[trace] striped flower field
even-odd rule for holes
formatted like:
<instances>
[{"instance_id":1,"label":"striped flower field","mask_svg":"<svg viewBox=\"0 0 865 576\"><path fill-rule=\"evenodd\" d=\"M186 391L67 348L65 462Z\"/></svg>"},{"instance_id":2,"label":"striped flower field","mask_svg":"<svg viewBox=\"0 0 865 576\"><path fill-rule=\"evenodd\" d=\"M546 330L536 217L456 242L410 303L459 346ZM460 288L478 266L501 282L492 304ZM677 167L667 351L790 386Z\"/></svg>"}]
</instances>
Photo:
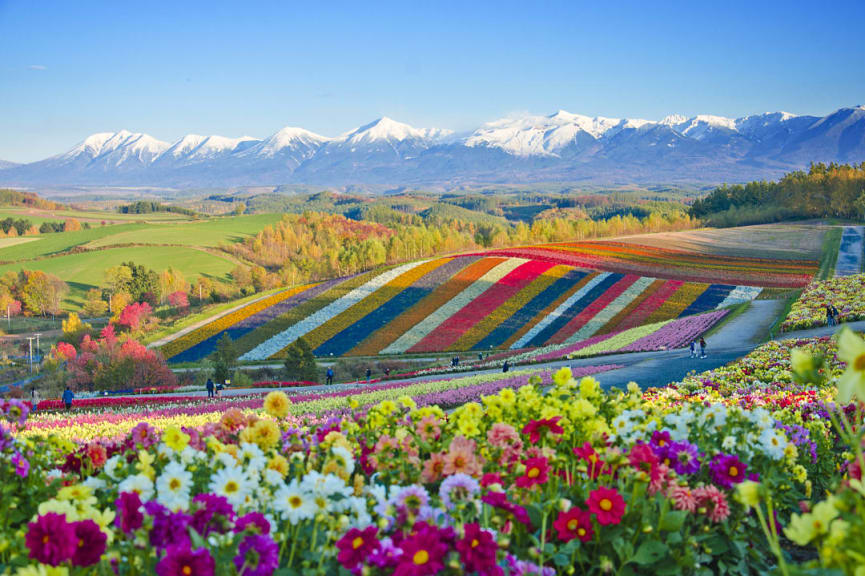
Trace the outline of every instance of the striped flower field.
<instances>
[{"instance_id":1,"label":"striped flower field","mask_svg":"<svg viewBox=\"0 0 865 576\"><path fill-rule=\"evenodd\" d=\"M816 262L722 257L607 242L590 242L526 247L418 261L351 277L283 291L212 322L165 345L162 350L172 362L196 361L209 355L223 332L232 336L244 362L282 358L288 345L302 337L319 356L391 355L465 351L518 350L558 345L569 346L646 326L716 310L756 298L765 286L803 286L816 270Z\"/></svg>"}]
</instances>

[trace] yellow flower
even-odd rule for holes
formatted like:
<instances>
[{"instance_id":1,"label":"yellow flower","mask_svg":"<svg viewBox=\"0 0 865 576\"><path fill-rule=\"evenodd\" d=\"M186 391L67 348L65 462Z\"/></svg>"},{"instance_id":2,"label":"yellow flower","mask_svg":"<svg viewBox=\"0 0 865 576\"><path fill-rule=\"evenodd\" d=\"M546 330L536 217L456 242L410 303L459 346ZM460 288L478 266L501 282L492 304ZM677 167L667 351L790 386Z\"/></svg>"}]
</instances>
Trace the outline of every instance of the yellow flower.
<instances>
[{"instance_id":1,"label":"yellow flower","mask_svg":"<svg viewBox=\"0 0 865 576\"><path fill-rule=\"evenodd\" d=\"M137 468L141 474L143 474L153 480L155 477L155 471L152 466L155 457L145 450L139 450L138 455L138 461Z\"/></svg>"},{"instance_id":2,"label":"yellow flower","mask_svg":"<svg viewBox=\"0 0 865 576\"><path fill-rule=\"evenodd\" d=\"M266 419L262 419L255 422L251 429L252 441L263 449L267 449L277 444L280 439L280 433L279 428L274 421Z\"/></svg>"},{"instance_id":3,"label":"yellow flower","mask_svg":"<svg viewBox=\"0 0 865 576\"><path fill-rule=\"evenodd\" d=\"M403 395L398 398L398 402L403 405L403 406L412 410L416 408L417 406L413 399L407 395Z\"/></svg>"},{"instance_id":4,"label":"yellow flower","mask_svg":"<svg viewBox=\"0 0 865 576\"><path fill-rule=\"evenodd\" d=\"M163 442L168 446L177 452L181 452L188 444L190 440L190 436L179 429L178 427L171 426L166 428L163 434Z\"/></svg>"},{"instance_id":5,"label":"yellow flower","mask_svg":"<svg viewBox=\"0 0 865 576\"><path fill-rule=\"evenodd\" d=\"M380 412L385 415L389 415L396 410L396 405L393 401L389 400L384 400L377 406Z\"/></svg>"},{"instance_id":6,"label":"yellow flower","mask_svg":"<svg viewBox=\"0 0 865 576\"><path fill-rule=\"evenodd\" d=\"M288 474L289 470L289 465L288 461L285 457L280 454L274 454L270 459L266 468L277 471L284 478Z\"/></svg>"},{"instance_id":7,"label":"yellow flower","mask_svg":"<svg viewBox=\"0 0 865 576\"><path fill-rule=\"evenodd\" d=\"M794 372L801 374L805 374L813 369L813 357L808 351L797 348L792 350L790 354L791 361L791 365Z\"/></svg>"},{"instance_id":8,"label":"yellow flower","mask_svg":"<svg viewBox=\"0 0 865 576\"><path fill-rule=\"evenodd\" d=\"M69 573L68 568L60 566L56 567L41 564L23 567L19 567L15 574L17 576L68 576Z\"/></svg>"},{"instance_id":9,"label":"yellow flower","mask_svg":"<svg viewBox=\"0 0 865 576\"><path fill-rule=\"evenodd\" d=\"M815 505L811 513L801 515L793 514L785 533L791 540L801 546L805 546L817 537L828 533L832 522L838 515L838 511L835 505L835 499L832 497Z\"/></svg>"},{"instance_id":10,"label":"yellow flower","mask_svg":"<svg viewBox=\"0 0 865 576\"><path fill-rule=\"evenodd\" d=\"M56 499L53 499L40 503L37 509L39 515L43 515L49 512L65 515L68 521L73 522L79 520L79 514L77 508L70 502L65 500L61 501Z\"/></svg>"},{"instance_id":11,"label":"yellow flower","mask_svg":"<svg viewBox=\"0 0 865 576\"><path fill-rule=\"evenodd\" d=\"M353 410L356 410L359 406L360 405L357 399L353 397L348 398L348 403L349 407Z\"/></svg>"},{"instance_id":12,"label":"yellow flower","mask_svg":"<svg viewBox=\"0 0 865 576\"><path fill-rule=\"evenodd\" d=\"M264 402L264 410L271 416L278 419L284 418L288 415L291 401L286 394L280 391L273 391L266 395Z\"/></svg>"},{"instance_id":13,"label":"yellow flower","mask_svg":"<svg viewBox=\"0 0 865 576\"><path fill-rule=\"evenodd\" d=\"M865 400L865 341L849 329L845 327L839 336L837 357L847 363L847 369L838 379L837 383L838 393L837 398L840 403L848 403L854 396L861 400Z\"/></svg>"},{"instance_id":14,"label":"yellow flower","mask_svg":"<svg viewBox=\"0 0 865 576\"><path fill-rule=\"evenodd\" d=\"M553 380L556 385L562 387L566 386L571 381L573 376L570 368L565 367L554 373Z\"/></svg>"},{"instance_id":15,"label":"yellow flower","mask_svg":"<svg viewBox=\"0 0 865 576\"><path fill-rule=\"evenodd\" d=\"M499 397L505 407L513 406L516 401L516 395L513 390L509 388L505 388L499 392Z\"/></svg>"},{"instance_id":16,"label":"yellow flower","mask_svg":"<svg viewBox=\"0 0 865 576\"><path fill-rule=\"evenodd\" d=\"M590 397L596 395L600 390L600 385L598 381L590 376L585 376L580 381L580 395L584 397Z\"/></svg>"},{"instance_id":17,"label":"yellow flower","mask_svg":"<svg viewBox=\"0 0 865 576\"><path fill-rule=\"evenodd\" d=\"M736 499L747 508L749 509L758 505L760 500L760 486L757 482L746 480L737 485L736 490Z\"/></svg>"},{"instance_id":18,"label":"yellow flower","mask_svg":"<svg viewBox=\"0 0 865 576\"><path fill-rule=\"evenodd\" d=\"M67 486L60 489L57 495L57 499L74 501L85 505L88 504L95 504L97 500L93 497L91 488L80 484Z\"/></svg>"}]
</instances>

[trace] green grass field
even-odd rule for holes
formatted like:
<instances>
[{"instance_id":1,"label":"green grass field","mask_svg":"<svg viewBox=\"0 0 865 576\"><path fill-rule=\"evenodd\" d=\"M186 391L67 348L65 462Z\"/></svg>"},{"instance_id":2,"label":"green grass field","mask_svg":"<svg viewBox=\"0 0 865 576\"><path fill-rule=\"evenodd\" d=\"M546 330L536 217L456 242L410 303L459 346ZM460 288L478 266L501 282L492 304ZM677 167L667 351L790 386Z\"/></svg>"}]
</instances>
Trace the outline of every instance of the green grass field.
<instances>
[{"instance_id":1,"label":"green grass field","mask_svg":"<svg viewBox=\"0 0 865 576\"><path fill-rule=\"evenodd\" d=\"M13 263L0 266L0 275L10 270L17 271L23 268L40 270L57 275L69 284L70 292L64 302L64 309L75 310L82 304L86 291L97 286L104 281L104 270L130 260L158 271L171 266L181 271L189 281L201 275L226 280L229 272L236 264L227 257L219 256L206 251L190 247L152 246L112 248L103 250L65 255L31 262Z\"/></svg>"},{"instance_id":2,"label":"green grass field","mask_svg":"<svg viewBox=\"0 0 865 576\"><path fill-rule=\"evenodd\" d=\"M79 220L99 223L103 221L110 222L136 222L140 221L153 222L167 222L189 220L187 215L165 212L157 212L146 214L123 214L111 211L63 209L65 210L46 210L33 208L9 206L2 206L0 210L0 220L7 217L18 218L26 218L37 224L47 221L53 221L64 220L68 218L74 218Z\"/></svg>"}]
</instances>

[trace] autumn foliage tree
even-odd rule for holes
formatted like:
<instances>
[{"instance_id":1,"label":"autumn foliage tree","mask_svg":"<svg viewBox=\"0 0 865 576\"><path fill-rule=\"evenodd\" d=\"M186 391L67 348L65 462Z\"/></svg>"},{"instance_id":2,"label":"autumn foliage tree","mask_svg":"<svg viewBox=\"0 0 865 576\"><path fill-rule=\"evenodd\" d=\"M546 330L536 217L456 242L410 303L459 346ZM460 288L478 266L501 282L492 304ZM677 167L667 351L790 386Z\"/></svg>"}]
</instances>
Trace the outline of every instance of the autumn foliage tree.
<instances>
[{"instance_id":1,"label":"autumn foliage tree","mask_svg":"<svg viewBox=\"0 0 865 576\"><path fill-rule=\"evenodd\" d=\"M131 331L137 330L143 327L147 321L152 315L152 308L147 302L135 302L126 306L119 315L117 322L118 325Z\"/></svg>"}]
</instances>

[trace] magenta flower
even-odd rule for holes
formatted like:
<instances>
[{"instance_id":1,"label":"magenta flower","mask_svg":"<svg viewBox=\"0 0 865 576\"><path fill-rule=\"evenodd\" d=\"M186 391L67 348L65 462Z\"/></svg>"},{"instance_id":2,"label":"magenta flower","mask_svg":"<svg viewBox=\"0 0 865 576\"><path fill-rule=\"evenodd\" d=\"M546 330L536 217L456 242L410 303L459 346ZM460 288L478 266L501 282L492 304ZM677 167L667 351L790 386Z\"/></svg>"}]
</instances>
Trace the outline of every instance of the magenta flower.
<instances>
[{"instance_id":1,"label":"magenta flower","mask_svg":"<svg viewBox=\"0 0 865 576\"><path fill-rule=\"evenodd\" d=\"M240 543L238 547L238 553L234 558L234 563L238 573L247 576L271 576L278 567L279 559L279 547L269 535L248 534Z\"/></svg>"},{"instance_id":2,"label":"magenta flower","mask_svg":"<svg viewBox=\"0 0 865 576\"><path fill-rule=\"evenodd\" d=\"M378 529L374 526L369 526L364 529L353 528L348 531L336 544L339 551L337 559L342 566L348 570L353 570L373 553L377 551L380 547L380 543L377 537Z\"/></svg>"},{"instance_id":3,"label":"magenta flower","mask_svg":"<svg viewBox=\"0 0 865 576\"><path fill-rule=\"evenodd\" d=\"M269 522L264 515L259 512L249 512L236 520L234 530L236 534L246 530L263 535L266 535L270 533L271 527Z\"/></svg>"},{"instance_id":4,"label":"magenta flower","mask_svg":"<svg viewBox=\"0 0 865 576\"><path fill-rule=\"evenodd\" d=\"M747 466L735 455L729 455L720 453L713 458L709 465L712 475L713 481L719 486L723 488L730 489L735 484L741 483L745 479Z\"/></svg>"},{"instance_id":5,"label":"magenta flower","mask_svg":"<svg viewBox=\"0 0 865 576\"><path fill-rule=\"evenodd\" d=\"M115 503L117 510L117 514L115 522L118 526L125 534L129 534L142 527L144 517L141 510L142 504L139 493L133 492L121 492Z\"/></svg>"},{"instance_id":6,"label":"magenta flower","mask_svg":"<svg viewBox=\"0 0 865 576\"><path fill-rule=\"evenodd\" d=\"M426 576L436 574L444 568L443 562L450 548L445 540L445 532L424 522L417 522L413 527L411 534L399 544L403 552L400 557L400 561L392 576Z\"/></svg>"},{"instance_id":7,"label":"magenta flower","mask_svg":"<svg viewBox=\"0 0 865 576\"><path fill-rule=\"evenodd\" d=\"M503 572L502 568L497 565L497 554L498 546L491 532L481 529L478 523L470 523L465 525L464 537L456 543L456 548L459 553L461 564L468 572L475 572L480 576L501 576Z\"/></svg>"},{"instance_id":8,"label":"magenta flower","mask_svg":"<svg viewBox=\"0 0 865 576\"><path fill-rule=\"evenodd\" d=\"M65 515L50 512L40 516L34 521L28 524L28 531L25 538L26 544L29 550L29 558L51 566L56 566L71 559L78 549L78 540L73 526L67 522Z\"/></svg>"},{"instance_id":9,"label":"magenta flower","mask_svg":"<svg viewBox=\"0 0 865 576\"><path fill-rule=\"evenodd\" d=\"M30 464L28 460L22 455L18 451L12 455L11 462L15 469L15 473L22 478L26 478L29 474Z\"/></svg>"},{"instance_id":10,"label":"magenta flower","mask_svg":"<svg viewBox=\"0 0 865 576\"><path fill-rule=\"evenodd\" d=\"M156 575L161 576L213 576L215 568L214 561L208 550L204 548L199 548L193 551L188 545L169 546L166 555L156 564Z\"/></svg>"},{"instance_id":11,"label":"magenta flower","mask_svg":"<svg viewBox=\"0 0 865 576\"><path fill-rule=\"evenodd\" d=\"M82 567L91 566L99 562L106 549L107 536L93 520L88 519L73 523L75 536L77 540L77 548L72 558L72 565Z\"/></svg>"}]
</instances>

